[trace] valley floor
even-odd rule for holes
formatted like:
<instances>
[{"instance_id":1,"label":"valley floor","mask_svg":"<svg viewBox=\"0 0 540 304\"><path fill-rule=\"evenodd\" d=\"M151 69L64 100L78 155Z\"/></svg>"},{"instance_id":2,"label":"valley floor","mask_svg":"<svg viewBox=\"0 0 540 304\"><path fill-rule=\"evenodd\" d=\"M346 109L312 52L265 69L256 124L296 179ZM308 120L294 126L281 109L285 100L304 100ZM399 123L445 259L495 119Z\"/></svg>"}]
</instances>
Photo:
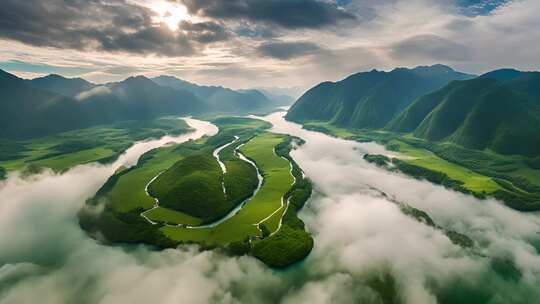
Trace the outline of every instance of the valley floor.
<instances>
[{"instance_id":1,"label":"valley floor","mask_svg":"<svg viewBox=\"0 0 540 304\"><path fill-rule=\"evenodd\" d=\"M399 160L403 166L391 166L392 168L417 178L430 180L441 185L444 178L447 187L482 198L491 196L503 201L512 208L524 211L540 210L540 171L530 164L532 160L522 156L513 155L511 156L498 154L491 151L481 151L466 149L449 143L430 143L414 137L410 134L399 134L383 131L343 129L324 122L305 122L304 128L324 133L336 137L364 142L374 141L384 145L388 151L385 156ZM442 178L426 178L430 175L438 175Z\"/></svg>"},{"instance_id":2,"label":"valley floor","mask_svg":"<svg viewBox=\"0 0 540 304\"><path fill-rule=\"evenodd\" d=\"M260 120L240 118L221 118L213 121L220 129L217 135L177 145L172 145L153 150L142 156L136 166L116 172L89 203L93 205L105 201L105 212L97 219L82 219L82 226L89 230L100 230L107 239L117 242L142 242L167 247L182 243L197 243L206 248L220 247L225 248L236 254L252 253L270 266L283 267L303 258L311 251L313 241L296 215L311 193L308 181L288 155L293 140L291 136L275 134L265 131L270 125ZM280 250L288 246L295 247L282 253L273 253L276 249L274 245L280 246ZM295 223L291 226L284 219L285 213ZM290 200L294 200L294 208L289 208Z\"/></svg>"},{"instance_id":3,"label":"valley floor","mask_svg":"<svg viewBox=\"0 0 540 304\"><path fill-rule=\"evenodd\" d=\"M6 139L0 140L0 171L20 171L34 173L45 168L51 169L56 172L63 172L75 166L92 162L107 163L113 161L134 143L138 141L161 137L167 134L174 135L187 133L190 129L184 120L176 118L161 118L148 121L128 121L65 132L51 136L18 141Z\"/></svg>"}]
</instances>

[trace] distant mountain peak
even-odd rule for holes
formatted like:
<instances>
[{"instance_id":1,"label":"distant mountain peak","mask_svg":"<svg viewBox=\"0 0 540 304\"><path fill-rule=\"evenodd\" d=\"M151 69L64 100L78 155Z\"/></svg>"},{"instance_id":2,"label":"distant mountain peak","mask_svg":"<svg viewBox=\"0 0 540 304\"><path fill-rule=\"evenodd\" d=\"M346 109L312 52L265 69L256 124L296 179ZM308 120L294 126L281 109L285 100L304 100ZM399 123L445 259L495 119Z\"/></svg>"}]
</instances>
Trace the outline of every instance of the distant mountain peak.
<instances>
[{"instance_id":1,"label":"distant mountain peak","mask_svg":"<svg viewBox=\"0 0 540 304\"><path fill-rule=\"evenodd\" d=\"M132 76L127 78L125 81L149 81L150 79L145 76L141 75L136 75L138 76Z\"/></svg>"},{"instance_id":2,"label":"distant mountain peak","mask_svg":"<svg viewBox=\"0 0 540 304\"><path fill-rule=\"evenodd\" d=\"M69 79L61 75L57 74L50 74L48 75L47 75L43 77L37 77L40 78L44 78L59 79Z\"/></svg>"},{"instance_id":3,"label":"distant mountain peak","mask_svg":"<svg viewBox=\"0 0 540 304\"><path fill-rule=\"evenodd\" d=\"M501 69L495 70L484 74L479 77L484 78L490 78L503 81L510 80L523 76L528 73L511 68L503 68Z\"/></svg>"},{"instance_id":4,"label":"distant mountain peak","mask_svg":"<svg viewBox=\"0 0 540 304\"><path fill-rule=\"evenodd\" d=\"M401 67L388 72L373 70L369 72L362 72L354 74L341 81L333 83L324 82L307 91L291 108L287 114L287 118L295 121L316 120L328 121L343 127L364 128L379 128L384 126L398 113L418 97L435 90L439 89L454 80L470 79L475 76L458 72L449 67L440 64L429 66L420 66L412 69Z\"/></svg>"},{"instance_id":5,"label":"distant mountain peak","mask_svg":"<svg viewBox=\"0 0 540 304\"><path fill-rule=\"evenodd\" d=\"M23 80L18 77L8 72L1 69L0 70L0 79L5 80Z\"/></svg>"},{"instance_id":6,"label":"distant mountain peak","mask_svg":"<svg viewBox=\"0 0 540 304\"><path fill-rule=\"evenodd\" d=\"M456 71L452 68L446 65L440 64L429 65L431 66L426 65L422 66L418 66L412 69L414 71L427 71L425 70L440 72L454 72Z\"/></svg>"},{"instance_id":7,"label":"distant mountain peak","mask_svg":"<svg viewBox=\"0 0 540 304\"><path fill-rule=\"evenodd\" d=\"M120 82L115 85L131 85L138 86L136 85L147 86L151 85L158 86L155 82L148 78L142 75L137 75L139 76L133 76L129 77L123 81Z\"/></svg>"}]
</instances>

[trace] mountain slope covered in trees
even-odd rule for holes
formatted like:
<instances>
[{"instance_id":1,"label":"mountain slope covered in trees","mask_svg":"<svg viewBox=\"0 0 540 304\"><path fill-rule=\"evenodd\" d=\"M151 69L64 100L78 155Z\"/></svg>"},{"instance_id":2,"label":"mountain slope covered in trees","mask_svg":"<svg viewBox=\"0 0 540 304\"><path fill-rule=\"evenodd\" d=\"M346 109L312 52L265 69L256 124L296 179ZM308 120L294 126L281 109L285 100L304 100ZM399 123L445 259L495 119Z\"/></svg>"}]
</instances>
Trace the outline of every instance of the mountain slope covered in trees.
<instances>
[{"instance_id":1,"label":"mountain slope covered in trees","mask_svg":"<svg viewBox=\"0 0 540 304\"><path fill-rule=\"evenodd\" d=\"M412 69L398 68L388 72L374 71L358 73L336 83L324 82L309 90L294 104L287 115L287 119L299 122L313 120L326 121L341 127L356 128L382 128L398 113L412 102L415 98L440 88L453 80L469 79L474 76L454 71L447 66L439 65L423 66Z\"/></svg>"},{"instance_id":2,"label":"mountain slope covered in trees","mask_svg":"<svg viewBox=\"0 0 540 304\"><path fill-rule=\"evenodd\" d=\"M200 86L170 77L160 77L152 80L143 76L130 77L122 81L98 85L79 78L66 78L59 75L50 75L30 80L21 79L0 69L0 136L7 139L17 139L37 137L96 125L128 120L145 120L167 115L195 115L207 113L225 113L244 114L270 110L278 106L257 90L236 91L220 87L208 87Z\"/></svg>"},{"instance_id":3,"label":"mountain slope covered in trees","mask_svg":"<svg viewBox=\"0 0 540 304\"><path fill-rule=\"evenodd\" d=\"M504 75L505 71L494 71L472 80L464 81L458 81L451 83L439 91L418 98L392 121L387 126L387 130L406 133L413 132L416 137L432 141L448 141L468 148L480 150L489 149L502 154L519 154L529 156L540 155L540 137L537 130L540 125L540 101L538 92L540 85L540 73L522 73L518 75L516 70L511 72L512 76Z\"/></svg>"},{"instance_id":4,"label":"mountain slope covered in trees","mask_svg":"<svg viewBox=\"0 0 540 304\"><path fill-rule=\"evenodd\" d=\"M115 122L125 120L150 119L164 115L183 115L198 114L206 110L206 104L187 91L179 91L160 86L145 77L133 77L121 82L108 84L104 86L93 85L81 79L69 79L57 76L50 76L30 81L24 80L6 72L0 70L0 135L4 138L15 139L37 137L99 124Z\"/></svg>"}]
</instances>

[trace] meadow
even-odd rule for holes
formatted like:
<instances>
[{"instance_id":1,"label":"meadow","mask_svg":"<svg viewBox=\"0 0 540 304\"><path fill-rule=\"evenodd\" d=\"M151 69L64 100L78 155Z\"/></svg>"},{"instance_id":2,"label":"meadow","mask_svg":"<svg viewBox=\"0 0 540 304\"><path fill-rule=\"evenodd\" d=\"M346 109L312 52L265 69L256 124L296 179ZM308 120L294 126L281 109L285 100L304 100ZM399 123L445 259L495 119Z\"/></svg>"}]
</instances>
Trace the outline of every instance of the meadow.
<instances>
[{"instance_id":1,"label":"meadow","mask_svg":"<svg viewBox=\"0 0 540 304\"><path fill-rule=\"evenodd\" d=\"M264 178L263 185L256 195L250 199L238 213L226 221L215 227L195 229L165 226L161 228L165 235L176 241L190 241L203 242L207 244L225 245L232 242L243 240L247 237L262 237L261 231L257 228L256 223L267 224L272 232L276 230L278 220L269 216L282 209L282 199L293 183L293 178L290 172L290 166L288 161L277 156L274 152L274 147L285 140L285 136L268 133L262 133L241 147L240 151L247 157L256 163Z\"/></svg>"},{"instance_id":2,"label":"meadow","mask_svg":"<svg viewBox=\"0 0 540 304\"><path fill-rule=\"evenodd\" d=\"M438 173L445 177L447 185L456 190L474 195L481 198L491 196L499 199L512 208L524 211L532 211L540 209L540 171L537 167L538 159L517 155L502 155L489 150L471 150L445 141L437 142L429 142L415 137L411 134L402 134L385 131L350 129L341 128L325 122L310 121L303 126L307 129L317 131L336 137L363 142L374 141L385 146L388 150L399 153L396 157L402 166L402 172L411 175L413 171L423 176L413 176L417 178L426 179L426 176L434 176ZM425 172L421 174L415 167L424 168ZM441 178L433 178L432 182L438 183ZM372 161L376 161L372 156L368 156Z\"/></svg>"},{"instance_id":3,"label":"meadow","mask_svg":"<svg viewBox=\"0 0 540 304\"><path fill-rule=\"evenodd\" d=\"M114 161L119 155L137 141L153 138L158 138L168 134L180 134L188 132L190 128L183 120L175 118L162 118L148 121L129 121L108 125L103 125L61 133L51 136L18 141L4 140L0 141L0 168L4 168L6 172L20 170L31 173L39 171L44 168L48 168L60 173L78 165L94 162L106 163Z\"/></svg>"},{"instance_id":4,"label":"meadow","mask_svg":"<svg viewBox=\"0 0 540 304\"><path fill-rule=\"evenodd\" d=\"M212 121L219 127L219 134L184 143L155 149L143 155L134 167L117 171L88 203L93 204L105 201L105 211L96 218L81 214L81 226L90 232L100 231L109 240L114 242L145 243L162 247L172 247L186 243L196 243L207 249L219 247L233 254L252 254L271 267L285 267L307 256L313 247L313 241L297 214L311 194L311 183L303 177L300 169L289 156L293 140L290 136L274 134L266 131L269 125L259 120L221 117ZM216 156L225 164L226 173L220 168ZM260 188L258 176L257 169L262 177ZM213 155L215 151L220 151L218 155Z\"/></svg>"}]
</instances>

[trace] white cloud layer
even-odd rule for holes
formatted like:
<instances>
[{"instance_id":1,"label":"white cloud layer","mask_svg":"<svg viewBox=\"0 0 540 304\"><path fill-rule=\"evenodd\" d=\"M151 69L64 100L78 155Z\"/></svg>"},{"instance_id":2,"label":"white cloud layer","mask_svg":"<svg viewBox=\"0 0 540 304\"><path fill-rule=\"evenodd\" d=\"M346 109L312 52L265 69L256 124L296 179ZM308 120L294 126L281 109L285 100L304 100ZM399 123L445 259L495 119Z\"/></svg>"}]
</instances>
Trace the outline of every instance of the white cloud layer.
<instances>
[{"instance_id":1,"label":"white cloud layer","mask_svg":"<svg viewBox=\"0 0 540 304\"><path fill-rule=\"evenodd\" d=\"M251 257L231 258L216 252L199 252L193 247L176 250L155 251L143 246L104 246L89 238L78 226L76 214L86 199L94 193L112 171L112 167L80 166L60 176L47 172L26 180L14 175L0 186L0 196L6 198L0 205L0 303L208 303L349 303L353 300L364 303L381 303L381 297L374 288L373 280L382 280L384 286L395 286L398 298L405 303L455 303L455 295L475 296L487 303L530 303L540 296L537 287L540 282L540 257L530 242L539 240L540 220L536 215L513 211L492 200L482 201L426 183L383 171L362 160L362 152L385 153L379 145L347 142L300 129L298 125L282 122L276 114L270 116L276 131L291 133L305 139L307 143L292 154L315 184L318 191L301 214L315 238L315 249L305 261L285 271L271 271ZM428 212L439 225L469 235L478 245L479 256L454 245L440 230L433 229L402 214L397 206L371 187L378 188L393 197ZM523 275L518 281L501 278L489 268L492 256L511 258ZM133 163L135 157L127 157L120 161Z\"/></svg>"}]
</instances>

